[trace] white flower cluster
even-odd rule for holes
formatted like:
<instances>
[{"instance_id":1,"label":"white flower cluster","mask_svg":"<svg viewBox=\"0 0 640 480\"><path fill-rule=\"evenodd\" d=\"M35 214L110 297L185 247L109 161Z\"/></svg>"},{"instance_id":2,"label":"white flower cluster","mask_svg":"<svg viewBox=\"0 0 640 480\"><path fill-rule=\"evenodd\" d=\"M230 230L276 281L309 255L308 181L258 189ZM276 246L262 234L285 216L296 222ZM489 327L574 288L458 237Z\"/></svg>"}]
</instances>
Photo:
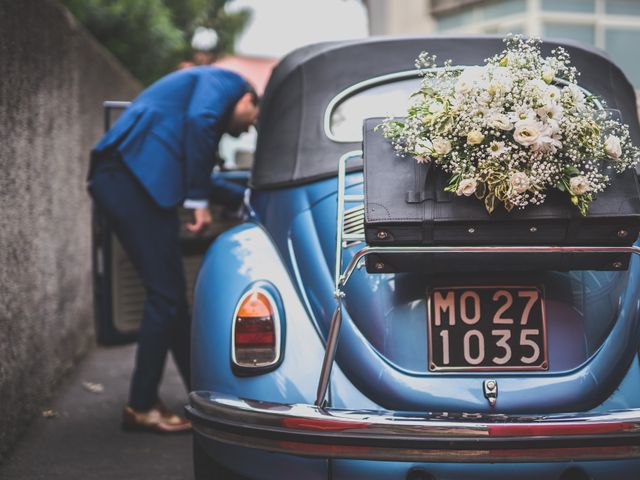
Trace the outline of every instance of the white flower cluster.
<instances>
[{"instance_id":1,"label":"white flower cluster","mask_svg":"<svg viewBox=\"0 0 640 480\"><path fill-rule=\"evenodd\" d=\"M505 39L506 50L487 60L485 65L459 69L447 62L440 68L436 67L435 58L423 52L415 63L423 75L420 90L414 95L417 99L404 120L389 119L382 126L385 136L391 138L397 151L411 155L421 162L433 161L452 176L447 191L466 196L475 195L483 200L490 213L498 200L509 210L543 203L547 188L557 188L568 193L572 202L585 214L593 194L603 190L609 183L608 166L620 172L634 165L640 155L640 150L630 143L628 127L611 117L594 97L587 97L576 81L578 73L570 64L568 53L561 48L554 50L549 58L541 56L539 39L526 39L520 36L510 36Z\"/></svg>"}]
</instances>

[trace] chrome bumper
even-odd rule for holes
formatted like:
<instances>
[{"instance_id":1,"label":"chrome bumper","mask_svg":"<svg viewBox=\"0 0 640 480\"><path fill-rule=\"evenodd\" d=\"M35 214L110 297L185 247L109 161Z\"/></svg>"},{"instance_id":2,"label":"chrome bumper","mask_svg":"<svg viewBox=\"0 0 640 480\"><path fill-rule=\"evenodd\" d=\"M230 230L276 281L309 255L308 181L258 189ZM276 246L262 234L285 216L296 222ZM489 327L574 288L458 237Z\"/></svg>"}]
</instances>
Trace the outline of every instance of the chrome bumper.
<instances>
[{"instance_id":1,"label":"chrome bumper","mask_svg":"<svg viewBox=\"0 0 640 480\"><path fill-rule=\"evenodd\" d=\"M446 462L535 462L581 460L604 460L640 458L640 409L614 411L597 414L565 414L538 416L532 415L417 413L378 411L351 411L296 404L290 405L249 400L212 392L192 392L186 411L197 432L213 440L239 446L302 456L397 461Z\"/></svg>"}]
</instances>

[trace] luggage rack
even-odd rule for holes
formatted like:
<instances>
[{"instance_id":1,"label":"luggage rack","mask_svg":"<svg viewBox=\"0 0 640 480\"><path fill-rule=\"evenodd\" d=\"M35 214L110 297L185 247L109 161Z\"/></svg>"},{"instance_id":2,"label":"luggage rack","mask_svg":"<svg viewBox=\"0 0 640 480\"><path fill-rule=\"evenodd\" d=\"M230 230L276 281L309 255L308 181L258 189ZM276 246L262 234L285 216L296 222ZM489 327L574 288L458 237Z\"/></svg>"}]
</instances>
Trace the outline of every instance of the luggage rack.
<instances>
[{"instance_id":1,"label":"luggage rack","mask_svg":"<svg viewBox=\"0 0 640 480\"><path fill-rule=\"evenodd\" d=\"M355 253L343 271L342 269L343 251L346 247L365 241L364 226L364 195L346 195L345 190L347 165L350 161L362 159L363 154L362 150L354 150L345 154L339 159L338 174L336 238L336 252L334 278L334 295L337 305L332 317L318 385L315 406L322 407L326 405L326 395L332 367L336 353L338 337L342 321L342 300L345 296L344 288L354 272L368 255L382 253L399 254L425 254L448 253L464 254L493 253L521 253L526 254L539 253L619 253L640 255L640 247L634 246L496 246L364 246ZM355 214L349 215L349 212L355 212L357 208L363 211L361 218L354 218ZM360 205L352 209L345 210L345 203L355 203ZM345 232L345 224L350 225L350 229L356 232ZM345 222L345 211L347 212L347 218Z\"/></svg>"}]
</instances>

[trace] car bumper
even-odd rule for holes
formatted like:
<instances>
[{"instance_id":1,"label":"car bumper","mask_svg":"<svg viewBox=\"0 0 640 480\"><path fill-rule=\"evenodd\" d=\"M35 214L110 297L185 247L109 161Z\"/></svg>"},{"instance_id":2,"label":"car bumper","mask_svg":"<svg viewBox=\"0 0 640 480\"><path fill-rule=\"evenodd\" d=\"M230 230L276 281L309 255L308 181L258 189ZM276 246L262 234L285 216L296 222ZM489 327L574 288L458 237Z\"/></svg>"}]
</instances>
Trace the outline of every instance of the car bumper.
<instances>
[{"instance_id":1,"label":"car bumper","mask_svg":"<svg viewBox=\"0 0 640 480\"><path fill-rule=\"evenodd\" d=\"M640 458L640 409L623 410L590 414L529 415L417 413L378 411L350 411L297 404L293 405L250 400L212 392L192 392L186 412L198 433L216 441L239 446L289 454L315 457L399 461L444 462L527 462L631 459Z\"/></svg>"}]
</instances>

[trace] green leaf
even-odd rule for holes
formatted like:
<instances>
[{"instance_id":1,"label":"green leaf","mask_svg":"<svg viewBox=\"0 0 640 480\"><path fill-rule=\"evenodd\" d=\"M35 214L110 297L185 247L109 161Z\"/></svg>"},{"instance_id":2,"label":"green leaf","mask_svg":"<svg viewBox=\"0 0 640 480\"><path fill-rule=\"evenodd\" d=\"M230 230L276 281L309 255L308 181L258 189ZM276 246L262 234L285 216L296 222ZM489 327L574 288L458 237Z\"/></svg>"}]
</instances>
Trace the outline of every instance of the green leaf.
<instances>
[{"instance_id":1,"label":"green leaf","mask_svg":"<svg viewBox=\"0 0 640 480\"><path fill-rule=\"evenodd\" d=\"M488 213L490 214L494 211L495 207L495 196L491 193L487 195L486 196L484 200L485 206L485 207Z\"/></svg>"}]
</instances>

